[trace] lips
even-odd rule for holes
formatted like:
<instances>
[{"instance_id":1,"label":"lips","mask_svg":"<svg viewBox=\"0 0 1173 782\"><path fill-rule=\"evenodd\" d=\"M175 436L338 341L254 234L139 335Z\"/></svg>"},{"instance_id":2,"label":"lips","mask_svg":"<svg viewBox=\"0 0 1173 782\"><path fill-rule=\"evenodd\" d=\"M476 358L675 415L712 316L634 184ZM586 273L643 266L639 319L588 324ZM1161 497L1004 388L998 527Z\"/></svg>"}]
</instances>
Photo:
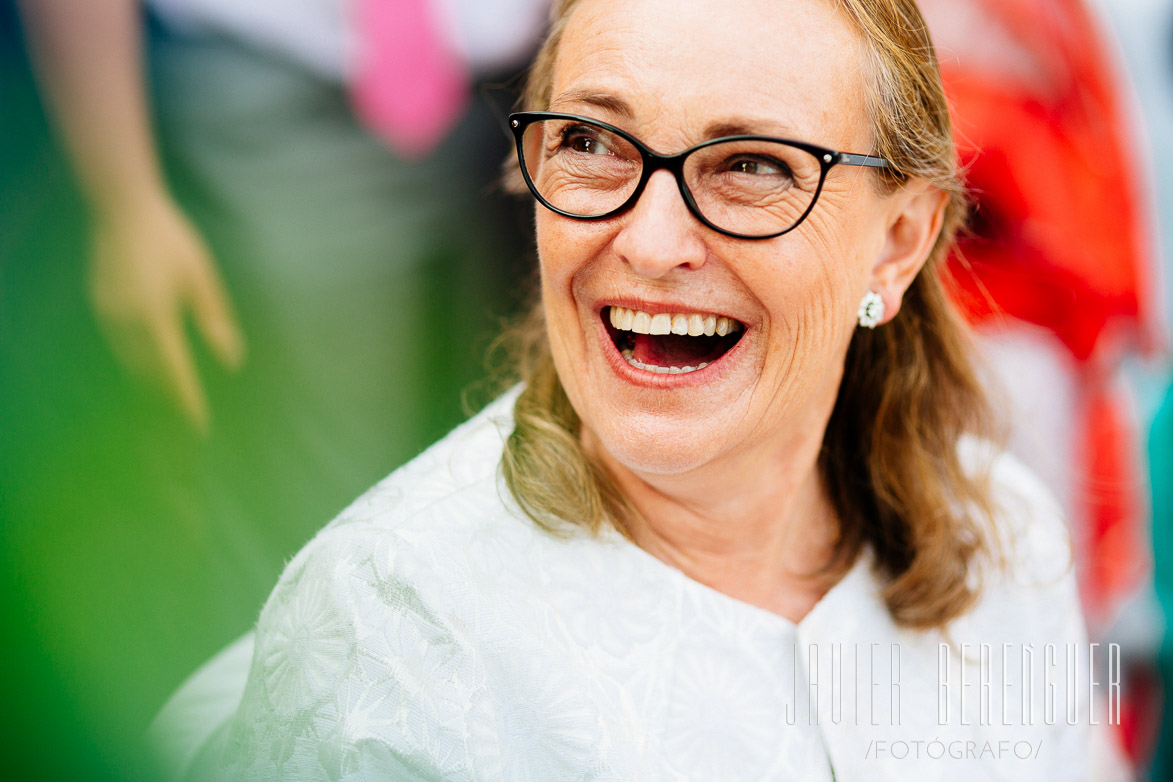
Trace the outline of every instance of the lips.
<instances>
[{"instance_id":1,"label":"lips","mask_svg":"<svg viewBox=\"0 0 1173 782\"><path fill-rule=\"evenodd\" d=\"M740 340L745 330L742 323L734 319L712 313L699 312L653 313L617 306L605 307L601 314L610 336L620 354L632 366L642 371L659 374L685 374L700 370L720 359Z\"/></svg>"}]
</instances>

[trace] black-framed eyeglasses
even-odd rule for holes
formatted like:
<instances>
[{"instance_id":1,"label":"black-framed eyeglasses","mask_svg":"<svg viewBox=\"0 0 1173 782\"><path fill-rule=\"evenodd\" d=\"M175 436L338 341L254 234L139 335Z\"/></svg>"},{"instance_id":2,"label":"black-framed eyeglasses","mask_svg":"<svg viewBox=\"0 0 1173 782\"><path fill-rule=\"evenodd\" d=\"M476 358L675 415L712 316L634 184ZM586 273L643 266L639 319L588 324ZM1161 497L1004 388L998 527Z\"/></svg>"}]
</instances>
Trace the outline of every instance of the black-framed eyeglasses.
<instances>
[{"instance_id":1,"label":"black-framed eyeglasses","mask_svg":"<svg viewBox=\"0 0 1173 782\"><path fill-rule=\"evenodd\" d=\"M509 115L510 127L515 137L520 168L527 185L541 204L560 215L582 220L604 220L634 206L652 174L662 168L674 173L681 195L692 214L706 226L728 236L745 239L767 239L787 233L797 227L813 209L830 169L837 165L891 168L890 161L881 157L840 152L804 142L758 135L738 135L710 139L671 156L656 153L630 134L614 126L582 116L549 112L520 112Z\"/></svg>"}]
</instances>

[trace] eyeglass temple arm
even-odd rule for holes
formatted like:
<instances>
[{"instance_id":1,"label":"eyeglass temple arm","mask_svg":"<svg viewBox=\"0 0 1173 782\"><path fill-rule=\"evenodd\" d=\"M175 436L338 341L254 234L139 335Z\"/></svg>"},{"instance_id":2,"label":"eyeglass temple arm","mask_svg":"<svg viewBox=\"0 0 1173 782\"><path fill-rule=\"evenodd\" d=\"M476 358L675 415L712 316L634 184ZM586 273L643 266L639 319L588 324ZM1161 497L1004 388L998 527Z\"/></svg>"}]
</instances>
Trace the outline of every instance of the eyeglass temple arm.
<instances>
[{"instance_id":1,"label":"eyeglass temple arm","mask_svg":"<svg viewBox=\"0 0 1173 782\"><path fill-rule=\"evenodd\" d=\"M839 152L836 156L835 161L837 164L878 168L888 168L892 166L886 158L875 156L847 153Z\"/></svg>"}]
</instances>

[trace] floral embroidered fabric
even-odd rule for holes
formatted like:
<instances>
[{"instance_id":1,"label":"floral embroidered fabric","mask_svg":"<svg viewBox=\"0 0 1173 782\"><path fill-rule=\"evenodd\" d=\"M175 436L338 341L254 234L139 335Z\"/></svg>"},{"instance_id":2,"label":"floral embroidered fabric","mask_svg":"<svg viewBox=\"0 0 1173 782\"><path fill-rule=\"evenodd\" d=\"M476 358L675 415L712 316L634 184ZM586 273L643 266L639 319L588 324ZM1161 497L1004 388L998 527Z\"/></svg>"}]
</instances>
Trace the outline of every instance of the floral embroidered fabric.
<instances>
[{"instance_id":1,"label":"floral embroidered fabric","mask_svg":"<svg viewBox=\"0 0 1173 782\"><path fill-rule=\"evenodd\" d=\"M1021 681L1021 645L1079 644L1083 638L1064 529L1053 506L1022 465L1003 455L994 462L994 481L1014 535L1012 572L987 579L980 605L950 628L949 638L898 629L879 598L880 585L865 556L798 625L702 585L612 533L559 539L521 517L499 478L498 464L515 394L508 394L350 506L290 563L261 615L249 680L224 748L223 770L231 778L562 781L801 780L952 779L1077 780L1088 773L1086 731L1061 719L1048 726L1041 712L1024 721L1022 703L1039 701L1041 688L1000 688L1001 679ZM959 663L962 644L992 644L993 655L967 650L995 684L986 691L942 688L942 671ZM1030 742L1032 757L1022 759L1005 747ZM1066 689L1053 707L1083 700Z\"/></svg>"}]
</instances>

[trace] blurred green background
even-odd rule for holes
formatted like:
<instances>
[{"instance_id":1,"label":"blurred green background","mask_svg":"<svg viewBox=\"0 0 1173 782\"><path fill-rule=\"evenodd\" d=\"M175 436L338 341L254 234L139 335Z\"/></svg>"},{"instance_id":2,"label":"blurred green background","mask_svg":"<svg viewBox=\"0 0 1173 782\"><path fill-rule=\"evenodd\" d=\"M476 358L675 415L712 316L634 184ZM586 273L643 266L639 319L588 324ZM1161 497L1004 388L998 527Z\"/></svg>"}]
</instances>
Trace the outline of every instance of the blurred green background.
<instances>
[{"instance_id":1,"label":"blurred green background","mask_svg":"<svg viewBox=\"0 0 1173 782\"><path fill-rule=\"evenodd\" d=\"M318 529L365 489L430 443L493 395L483 357L500 324L526 299L528 207L505 198L492 187L509 143L497 118L510 96L482 97L438 156L463 154L465 179L453 182L424 162L401 212L419 216L436 243L412 243L410 264L393 257L403 246L388 246L387 271L376 265L323 298L322 308L294 307L338 368L321 388L312 390L314 369L288 359L293 347L266 302L281 295L227 262L224 272L248 342L249 360L240 374L228 373L202 352L198 359L214 417L209 435L202 436L154 389L126 375L104 344L85 294L89 237L86 210L36 92L12 4L0 5L0 474L1 623L6 646L2 717L8 778L67 779L152 778L138 739L168 694L201 663L250 627L285 561ZM219 257L238 251L232 214L221 214L164 148L172 184ZM403 217L383 204L354 217L370 224ZM348 312L376 312L386 301L387 320L350 323ZM352 402L386 410L379 420L350 416ZM362 352L385 343L380 370ZM455 205L430 217L421 205L444 201ZM347 334L366 331L351 356ZM282 196L287 200L316 182L303 182ZM334 280L326 256L322 280Z\"/></svg>"}]
</instances>

